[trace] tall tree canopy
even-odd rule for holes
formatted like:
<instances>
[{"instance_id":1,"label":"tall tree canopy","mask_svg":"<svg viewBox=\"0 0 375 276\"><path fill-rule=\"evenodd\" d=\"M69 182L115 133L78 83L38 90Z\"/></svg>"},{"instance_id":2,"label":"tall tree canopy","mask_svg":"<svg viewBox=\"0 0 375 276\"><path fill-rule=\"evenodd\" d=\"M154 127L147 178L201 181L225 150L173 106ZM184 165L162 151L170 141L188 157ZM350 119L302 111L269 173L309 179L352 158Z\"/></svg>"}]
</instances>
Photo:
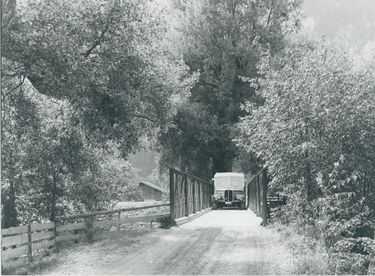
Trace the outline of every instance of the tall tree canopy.
<instances>
[{"instance_id":1,"label":"tall tree canopy","mask_svg":"<svg viewBox=\"0 0 375 276\"><path fill-rule=\"evenodd\" d=\"M188 93L192 80L188 76L184 65L165 49L163 38L167 31L162 9L158 9L149 2L132 0L126 1L74 1L70 0L36 1L19 1L16 5L14 0L3 6L8 10L4 17L5 27L2 38L2 54L8 60L14 62L8 73L12 75L19 74L28 78L38 92L59 99L66 99L75 107L77 120L82 122L87 134L95 141L119 140L124 156L136 148L139 136L151 127L163 126L168 119L168 113L176 103L175 98Z\"/></svg>"},{"instance_id":2,"label":"tall tree canopy","mask_svg":"<svg viewBox=\"0 0 375 276\"><path fill-rule=\"evenodd\" d=\"M365 273L369 262L369 250L373 241L369 238L374 238L375 218L375 144L375 96L375 72L373 64L365 67L354 66L353 59L346 53L321 41L317 42L309 42L303 41L293 45L277 58L264 60L259 67L263 76L251 82L265 100L264 106L255 106L249 101L245 106L250 115L242 119L238 125L241 134L237 140L240 147L247 151L254 152L267 163L269 172L272 177L270 189L288 196L288 203L279 214L281 221L294 224L303 233L309 232L318 240L323 239L335 273Z\"/></svg>"},{"instance_id":3,"label":"tall tree canopy","mask_svg":"<svg viewBox=\"0 0 375 276\"><path fill-rule=\"evenodd\" d=\"M73 210L89 210L106 208L119 199L124 199L133 192L130 186L132 171L131 166L123 158L137 149L140 136L153 135L168 124L177 107L187 96L195 80L173 49L169 50L165 36L168 32L164 10L149 1L122 0L110 1L80 1L64 0L40 1L10 0L2 2L2 124L1 136L3 145L2 168L3 227L14 226L31 216L35 219L54 219L56 215Z\"/></svg>"},{"instance_id":4,"label":"tall tree canopy","mask_svg":"<svg viewBox=\"0 0 375 276\"><path fill-rule=\"evenodd\" d=\"M211 172L232 170L232 161L238 153L232 140L233 125L247 113L239 107L247 100L261 104L262 100L240 77L257 77L256 63L262 55L274 54L283 48L285 35L298 25L298 8L301 1L261 1L233 0L207 1L177 1L176 5L179 9L181 21L180 31L183 51L183 59L191 71L200 73L198 81L194 86L189 97L189 104L180 108L174 118L174 123L161 138L161 143L164 153L163 162L171 164L179 164L183 168L201 176L210 177Z\"/></svg>"}]
</instances>

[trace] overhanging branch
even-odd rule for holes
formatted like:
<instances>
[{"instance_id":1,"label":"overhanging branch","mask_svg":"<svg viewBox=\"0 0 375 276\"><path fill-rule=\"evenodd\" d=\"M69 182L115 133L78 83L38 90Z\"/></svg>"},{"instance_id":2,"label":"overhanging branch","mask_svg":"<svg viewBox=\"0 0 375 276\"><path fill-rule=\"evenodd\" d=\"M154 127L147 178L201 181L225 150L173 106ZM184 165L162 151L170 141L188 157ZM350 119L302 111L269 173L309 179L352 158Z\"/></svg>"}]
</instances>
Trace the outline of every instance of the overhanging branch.
<instances>
[{"instance_id":1,"label":"overhanging branch","mask_svg":"<svg viewBox=\"0 0 375 276\"><path fill-rule=\"evenodd\" d=\"M210 83L202 79L203 80L199 80L198 83L202 85L207 85L213 87L217 89L218 89L220 88L216 85L212 83Z\"/></svg>"},{"instance_id":2,"label":"overhanging branch","mask_svg":"<svg viewBox=\"0 0 375 276\"><path fill-rule=\"evenodd\" d=\"M142 114L137 113L133 115L136 116L134 117L145 119L154 123L155 123L158 121L147 116Z\"/></svg>"},{"instance_id":3,"label":"overhanging branch","mask_svg":"<svg viewBox=\"0 0 375 276\"><path fill-rule=\"evenodd\" d=\"M84 53L83 54L86 59L99 45L100 45L103 40L106 33L108 32L110 24L110 20L105 26L101 33L99 37L89 49Z\"/></svg>"}]
</instances>

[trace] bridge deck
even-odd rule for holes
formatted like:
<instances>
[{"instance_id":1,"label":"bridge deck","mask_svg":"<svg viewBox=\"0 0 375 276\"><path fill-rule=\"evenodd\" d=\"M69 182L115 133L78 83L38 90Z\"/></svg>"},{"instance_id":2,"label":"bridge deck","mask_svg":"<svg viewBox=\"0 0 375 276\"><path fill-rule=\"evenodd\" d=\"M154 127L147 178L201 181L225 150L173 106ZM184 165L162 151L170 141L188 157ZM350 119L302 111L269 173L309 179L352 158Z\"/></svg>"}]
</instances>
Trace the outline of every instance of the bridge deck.
<instances>
[{"instance_id":1,"label":"bridge deck","mask_svg":"<svg viewBox=\"0 0 375 276\"><path fill-rule=\"evenodd\" d=\"M95 273L114 274L286 274L291 273L291 258L289 252L278 240L278 235L271 230L259 225L261 219L255 216L251 211L239 210L217 210L208 213L186 224L167 230L159 230L142 237L138 243L127 249L118 247L109 252L104 256L92 255L88 265ZM52 273L61 271L74 273L87 273L76 268L83 264L79 254L68 266L62 269L56 268ZM106 259L104 263L102 258Z\"/></svg>"}]
</instances>

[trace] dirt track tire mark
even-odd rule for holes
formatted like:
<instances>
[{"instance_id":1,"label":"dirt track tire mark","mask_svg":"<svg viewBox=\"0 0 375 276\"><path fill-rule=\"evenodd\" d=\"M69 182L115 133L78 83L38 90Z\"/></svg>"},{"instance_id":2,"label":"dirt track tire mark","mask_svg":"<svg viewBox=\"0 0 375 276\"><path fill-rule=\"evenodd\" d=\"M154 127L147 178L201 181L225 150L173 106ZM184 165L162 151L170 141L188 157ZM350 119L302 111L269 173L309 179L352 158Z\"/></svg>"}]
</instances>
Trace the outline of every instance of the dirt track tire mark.
<instances>
[{"instance_id":1,"label":"dirt track tire mark","mask_svg":"<svg viewBox=\"0 0 375 276\"><path fill-rule=\"evenodd\" d=\"M201 269L200 268L206 264L201 264L201 263L205 253L209 250L216 236L220 234L220 229L216 228L212 228L208 229L203 229L196 232L198 233L194 233L194 237L187 239L185 244L179 246L177 249L166 256L167 260L158 266L156 270L156 274L199 274Z\"/></svg>"}]
</instances>

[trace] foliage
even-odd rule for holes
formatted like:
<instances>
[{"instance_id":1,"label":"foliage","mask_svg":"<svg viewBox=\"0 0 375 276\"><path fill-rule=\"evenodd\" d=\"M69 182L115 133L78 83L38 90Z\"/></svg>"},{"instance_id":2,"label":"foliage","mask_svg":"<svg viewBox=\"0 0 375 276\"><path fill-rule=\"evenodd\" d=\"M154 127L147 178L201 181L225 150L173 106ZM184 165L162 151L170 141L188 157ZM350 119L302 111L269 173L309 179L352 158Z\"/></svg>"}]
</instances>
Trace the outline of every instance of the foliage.
<instances>
[{"instance_id":1,"label":"foliage","mask_svg":"<svg viewBox=\"0 0 375 276\"><path fill-rule=\"evenodd\" d=\"M22 168L25 155L24 147L33 145L40 127L40 121L37 115L37 106L25 95L25 91L22 87L23 79L5 78L2 83L1 108L1 130L2 152L1 156L2 202L3 211L2 218L2 227L8 227L17 225L16 195L22 182L24 175Z\"/></svg>"},{"instance_id":2,"label":"foliage","mask_svg":"<svg viewBox=\"0 0 375 276\"><path fill-rule=\"evenodd\" d=\"M180 21L179 32L183 57L184 61L192 72L200 72L199 79L192 89L188 106L182 106L174 117L173 124L161 138L161 145L164 156L162 160L166 163L173 164L203 177L211 177L211 172L231 170L233 160L238 154L232 139L233 124L238 122L239 117L245 115L246 111L239 107L247 100L259 103L263 100L257 96L252 88L242 81L241 77L253 77L257 75L256 64L261 55L268 53L272 55L284 47L284 35L294 29L298 21L297 11L300 1L250 1L246 0L234 1L210 1L176 1L179 12Z\"/></svg>"},{"instance_id":3,"label":"foliage","mask_svg":"<svg viewBox=\"0 0 375 276\"><path fill-rule=\"evenodd\" d=\"M167 123L174 108L186 95L194 79L189 77L183 64L176 59L170 52L165 50L163 36L167 32L162 11L153 6L147 1L75 1L69 0L59 1L20 1L14 12L14 20L4 31L3 36L2 51L5 58L18 64L20 74L28 78L38 92L59 99L66 99L72 106L77 114L76 118L92 141L103 142L114 140L119 142L123 157L137 148L139 136ZM172 111L169 115L167 111Z\"/></svg>"},{"instance_id":4,"label":"foliage","mask_svg":"<svg viewBox=\"0 0 375 276\"><path fill-rule=\"evenodd\" d=\"M160 228L165 229L169 229L170 227L175 225L175 221L170 218L172 217L168 216L166 217L161 218L157 221L160 223Z\"/></svg>"},{"instance_id":5,"label":"foliage","mask_svg":"<svg viewBox=\"0 0 375 276\"><path fill-rule=\"evenodd\" d=\"M266 99L263 106L255 106L249 102L243 107L252 114L244 118L238 125L240 134L237 144L247 151L252 151L267 164L272 178L271 189L289 196L288 204L284 209L283 221L296 223L303 229L308 225L316 229L324 238L327 248L333 251L344 240L368 237L373 238L375 215L375 187L373 182L375 169L375 148L373 143L375 136L375 115L373 107L375 103L374 68L369 66L365 68L356 68L349 55L338 50L322 41L301 43L298 41L286 50L283 56L263 61L259 67L262 78L251 80L251 84ZM353 273L352 269L344 273Z\"/></svg>"},{"instance_id":6,"label":"foliage","mask_svg":"<svg viewBox=\"0 0 375 276\"><path fill-rule=\"evenodd\" d=\"M71 211L80 212L87 212L99 210L106 210L111 209L120 201L128 201L137 199L137 195L135 183L133 183L133 178L135 173L129 162L121 158L119 151L114 144L110 148L108 151L93 149L93 159L98 162L98 166L95 171L86 171L81 178L79 185L72 185L69 191L67 199L74 202Z\"/></svg>"},{"instance_id":7,"label":"foliage","mask_svg":"<svg viewBox=\"0 0 375 276\"><path fill-rule=\"evenodd\" d=\"M166 11L149 1L69 1L19 1L2 1L2 25L2 82L4 89L2 96L2 138L4 150L2 157L2 171L3 227L14 226L30 217L36 220L54 219L58 215L79 211L109 208L117 201L136 197L135 189L132 182L133 170L125 158L139 146L139 137L146 135L153 136L168 125L178 106L184 102L195 79L172 50L165 49L169 42L163 38L168 31L165 19Z\"/></svg>"},{"instance_id":8,"label":"foliage","mask_svg":"<svg viewBox=\"0 0 375 276\"><path fill-rule=\"evenodd\" d=\"M106 209L113 207L117 200L129 199L135 196L135 190L131 181L132 175L132 169L127 161L122 159L116 145L107 143L107 149L90 146L85 138L82 126L74 124L74 112L67 102L52 100L48 97L39 94L29 85L23 85L11 92L3 94L2 129L3 152L2 157L2 179L3 227L15 226L19 223L26 223L29 218L35 221L54 220L55 216L89 210Z\"/></svg>"}]
</instances>

